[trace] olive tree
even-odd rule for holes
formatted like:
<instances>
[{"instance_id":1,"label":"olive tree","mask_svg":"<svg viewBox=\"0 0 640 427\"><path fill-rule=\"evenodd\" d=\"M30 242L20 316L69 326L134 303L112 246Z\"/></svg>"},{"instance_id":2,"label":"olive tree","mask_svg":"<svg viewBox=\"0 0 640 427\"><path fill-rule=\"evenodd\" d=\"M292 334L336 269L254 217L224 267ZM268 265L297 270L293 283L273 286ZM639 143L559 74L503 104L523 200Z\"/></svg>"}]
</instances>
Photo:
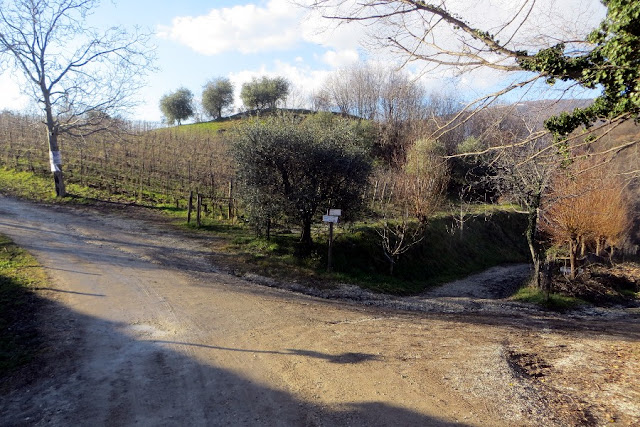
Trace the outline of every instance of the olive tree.
<instances>
[{"instance_id":1,"label":"olive tree","mask_svg":"<svg viewBox=\"0 0 640 427\"><path fill-rule=\"evenodd\" d=\"M217 78L207 83L204 88L202 94L202 105L207 114L214 119L218 119L222 117L223 110L227 109L233 105L234 95L234 87L230 80L226 78Z\"/></svg>"},{"instance_id":2,"label":"olive tree","mask_svg":"<svg viewBox=\"0 0 640 427\"><path fill-rule=\"evenodd\" d=\"M363 133L356 122L324 115L301 118L285 115L259 119L251 120L237 130L234 145L234 155L238 165L239 180L246 187L253 190L252 202L268 206L269 215L274 215L272 207L282 206L282 213L295 220L301 227L301 241L305 250L309 250L312 244L311 225L326 208L343 208L347 214L357 211L362 202L362 198L372 166L367 150L363 146ZM255 208L264 209L263 205Z\"/></svg>"},{"instance_id":3,"label":"olive tree","mask_svg":"<svg viewBox=\"0 0 640 427\"><path fill-rule=\"evenodd\" d=\"M160 108L168 124L172 125L177 122L180 126L182 121L194 115L193 96L192 92L185 88L180 88L174 92L164 95L160 101Z\"/></svg>"},{"instance_id":4,"label":"olive tree","mask_svg":"<svg viewBox=\"0 0 640 427\"><path fill-rule=\"evenodd\" d=\"M269 108L274 110L278 104L286 99L290 89L290 84L288 80L282 77L277 77L271 78L264 76L259 79L253 78L251 82L243 83L241 90L240 97L242 101L247 108L261 110Z\"/></svg>"},{"instance_id":5,"label":"olive tree","mask_svg":"<svg viewBox=\"0 0 640 427\"><path fill-rule=\"evenodd\" d=\"M23 88L39 105L44 113L44 124L47 129L50 164L54 179L56 195L60 197L66 194L63 176L59 140L59 136L66 134L82 136L108 129L114 123L107 118L115 116L133 105L133 96L142 85L144 76L153 68L154 53L149 46L149 36L117 27L112 27L104 31L89 27L86 19L99 4L99 0L12 0L0 2L0 67L9 69L24 77L26 84Z\"/></svg>"}]
</instances>

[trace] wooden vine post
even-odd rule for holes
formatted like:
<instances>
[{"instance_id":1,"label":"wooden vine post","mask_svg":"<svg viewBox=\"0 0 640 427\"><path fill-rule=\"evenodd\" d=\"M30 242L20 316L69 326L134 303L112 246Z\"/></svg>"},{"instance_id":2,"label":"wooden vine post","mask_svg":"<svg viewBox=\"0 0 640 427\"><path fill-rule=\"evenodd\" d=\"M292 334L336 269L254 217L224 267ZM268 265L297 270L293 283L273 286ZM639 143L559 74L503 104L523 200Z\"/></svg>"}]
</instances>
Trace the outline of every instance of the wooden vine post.
<instances>
[{"instance_id":1,"label":"wooden vine post","mask_svg":"<svg viewBox=\"0 0 640 427\"><path fill-rule=\"evenodd\" d=\"M202 195L199 193L197 193L197 206L196 221L197 227L200 227L201 225L201 217L202 199Z\"/></svg>"},{"instance_id":2,"label":"wooden vine post","mask_svg":"<svg viewBox=\"0 0 640 427\"><path fill-rule=\"evenodd\" d=\"M193 204L193 193L192 189L189 193L188 207L187 218L187 223L189 224L191 220L191 216Z\"/></svg>"}]
</instances>

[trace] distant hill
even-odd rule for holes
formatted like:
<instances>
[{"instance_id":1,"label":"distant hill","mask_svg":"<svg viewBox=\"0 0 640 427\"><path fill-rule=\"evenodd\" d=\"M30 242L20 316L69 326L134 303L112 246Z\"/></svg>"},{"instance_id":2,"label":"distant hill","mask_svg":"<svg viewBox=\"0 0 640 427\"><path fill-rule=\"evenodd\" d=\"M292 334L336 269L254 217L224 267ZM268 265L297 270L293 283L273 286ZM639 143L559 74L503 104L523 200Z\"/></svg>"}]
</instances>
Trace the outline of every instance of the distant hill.
<instances>
[{"instance_id":1,"label":"distant hill","mask_svg":"<svg viewBox=\"0 0 640 427\"><path fill-rule=\"evenodd\" d=\"M593 99L563 99L561 100L546 100L526 101L515 104L519 112L533 114L545 119L563 112L570 112L577 108L585 108L593 102Z\"/></svg>"}]
</instances>

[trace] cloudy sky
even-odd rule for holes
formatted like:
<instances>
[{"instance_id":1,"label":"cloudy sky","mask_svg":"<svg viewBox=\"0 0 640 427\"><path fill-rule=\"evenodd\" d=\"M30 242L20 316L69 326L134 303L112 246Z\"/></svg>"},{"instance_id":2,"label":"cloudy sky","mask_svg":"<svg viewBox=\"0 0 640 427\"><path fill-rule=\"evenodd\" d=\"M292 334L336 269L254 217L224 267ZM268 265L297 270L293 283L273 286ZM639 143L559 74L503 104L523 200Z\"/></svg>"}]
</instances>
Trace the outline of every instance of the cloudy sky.
<instances>
[{"instance_id":1,"label":"cloudy sky","mask_svg":"<svg viewBox=\"0 0 640 427\"><path fill-rule=\"evenodd\" d=\"M283 76L289 79L294 87L294 96L301 100L320 86L328 74L334 70L363 61L393 62L393 58L383 52L367 51L361 43L372 29L355 24L344 25L337 28L326 27L334 24L317 16L309 17L306 11L293 5L290 0L185 0L181 1L147 0L116 0L104 2L88 22L95 27L118 25L130 28L137 25L154 33L153 41L157 47L159 71L149 76L148 85L140 94L140 106L130 115L137 119L159 121L161 117L158 105L161 96L182 86L187 87L199 98L204 84L214 77L228 77L235 84L237 93L242 83L260 75ZM424 84L432 89L469 92L474 95L493 85L499 77L489 71L458 77L442 72L422 77ZM576 10L582 14L585 22L581 26L592 26L601 19L603 10L597 0L540 0L557 6L567 12L563 19L575 21ZM0 109L22 109L28 107L28 100L21 94L19 81L7 71L0 75ZM478 10L480 2L488 2L497 11L513 6L513 0L466 0L468 11Z\"/></svg>"}]
</instances>

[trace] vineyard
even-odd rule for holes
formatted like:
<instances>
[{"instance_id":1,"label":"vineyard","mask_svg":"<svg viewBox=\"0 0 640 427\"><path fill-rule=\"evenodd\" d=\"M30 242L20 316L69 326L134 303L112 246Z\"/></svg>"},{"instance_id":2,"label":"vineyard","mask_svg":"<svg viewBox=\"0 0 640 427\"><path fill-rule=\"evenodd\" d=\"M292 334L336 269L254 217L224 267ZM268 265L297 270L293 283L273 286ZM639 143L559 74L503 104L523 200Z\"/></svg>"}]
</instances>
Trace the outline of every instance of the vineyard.
<instances>
[{"instance_id":1,"label":"vineyard","mask_svg":"<svg viewBox=\"0 0 640 427\"><path fill-rule=\"evenodd\" d=\"M233 199L233 167L228 150L229 145L225 133L227 127L233 126L233 122L211 123L190 126L158 129L144 122L134 123L113 121L113 131L101 132L85 137L67 135L60 137L66 182L104 190L115 197L124 196L142 203L156 204L183 203L191 191L196 192L220 205L220 212L229 212L221 207ZM49 176L49 158L46 131L37 118L4 112L0 114L0 162L3 167Z\"/></svg>"}]
</instances>

